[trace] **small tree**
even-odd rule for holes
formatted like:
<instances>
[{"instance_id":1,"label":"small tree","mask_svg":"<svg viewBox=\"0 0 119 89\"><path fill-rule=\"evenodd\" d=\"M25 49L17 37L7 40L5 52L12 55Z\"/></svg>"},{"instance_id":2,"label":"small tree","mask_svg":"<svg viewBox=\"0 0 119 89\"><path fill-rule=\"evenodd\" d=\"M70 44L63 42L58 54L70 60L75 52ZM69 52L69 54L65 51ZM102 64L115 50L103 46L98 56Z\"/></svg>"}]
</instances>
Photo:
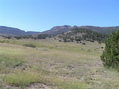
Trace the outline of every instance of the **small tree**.
<instances>
[{"instance_id":1,"label":"small tree","mask_svg":"<svg viewBox=\"0 0 119 89\"><path fill-rule=\"evenodd\" d=\"M113 68L119 70L119 30L115 31L117 32L112 32L112 33L108 39L106 39L105 44L105 50L104 50L102 55L101 56L101 60L103 61L103 65L108 68Z\"/></svg>"}]
</instances>

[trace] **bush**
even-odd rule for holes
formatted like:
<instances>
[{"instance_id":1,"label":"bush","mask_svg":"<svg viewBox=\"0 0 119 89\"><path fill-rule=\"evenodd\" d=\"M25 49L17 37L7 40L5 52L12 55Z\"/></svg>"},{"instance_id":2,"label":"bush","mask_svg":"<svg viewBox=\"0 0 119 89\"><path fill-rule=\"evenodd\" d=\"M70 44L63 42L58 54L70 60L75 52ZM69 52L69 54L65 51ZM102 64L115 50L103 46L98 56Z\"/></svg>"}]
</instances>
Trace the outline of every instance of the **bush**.
<instances>
[{"instance_id":1,"label":"bush","mask_svg":"<svg viewBox=\"0 0 119 89\"><path fill-rule=\"evenodd\" d=\"M23 46L35 48L36 46L34 44L30 43L26 44L23 45Z\"/></svg>"},{"instance_id":2,"label":"bush","mask_svg":"<svg viewBox=\"0 0 119 89\"><path fill-rule=\"evenodd\" d=\"M103 65L108 68L110 68L119 69L119 30L115 31L117 32L112 32L112 33L108 39L106 39L105 44L105 50L104 50L102 55L101 56L101 60L103 61Z\"/></svg>"},{"instance_id":3,"label":"bush","mask_svg":"<svg viewBox=\"0 0 119 89\"><path fill-rule=\"evenodd\" d=\"M82 43L82 45L87 45L84 43Z\"/></svg>"},{"instance_id":4,"label":"bush","mask_svg":"<svg viewBox=\"0 0 119 89\"><path fill-rule=\"evenodd\" d=\"M0 40L0 43L4 43L5 41Z\"/></svg>"}]
</instances>

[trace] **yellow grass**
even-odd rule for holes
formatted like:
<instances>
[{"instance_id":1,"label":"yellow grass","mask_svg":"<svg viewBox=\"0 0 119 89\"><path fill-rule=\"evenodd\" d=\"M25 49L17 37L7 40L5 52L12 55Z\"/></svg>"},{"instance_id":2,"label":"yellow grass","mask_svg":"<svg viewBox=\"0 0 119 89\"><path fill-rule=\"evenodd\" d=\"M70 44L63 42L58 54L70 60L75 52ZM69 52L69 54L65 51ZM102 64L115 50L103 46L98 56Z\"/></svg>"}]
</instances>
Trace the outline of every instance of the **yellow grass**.
<instances>
[{"instance_id":1,"label":"yellow grass","mask_svg":"<svg viewBox=\"0 0 119 89\"><path fill-rule=\"evenodd\" d=\"M74 43L64 43L48 39L45 40L9 40L9 42L5 43L0 43L0 53L1 57L2 55L4 56L0 58L1 66L7 71L5 71L1 69L0 72L0 79L1 77L0 87L13 89L20 88L31 89L29 88L38 89L89 89L118 89L119 87L118 83L119 83L119 73L112 70L108 70L104 68L100 59L100 55L102 54L103 49L100 48L105 46L103 45L105 44L99 44L96 42L93 43L89 42L84 42L87 44L85 45ZM35 48L22 46L25 44L30 44L28 43L33 44L37 47ZM5 64L6 66L3 65ZM15 66L10 66L13 65Z\"/></svg>"}]
</instances>

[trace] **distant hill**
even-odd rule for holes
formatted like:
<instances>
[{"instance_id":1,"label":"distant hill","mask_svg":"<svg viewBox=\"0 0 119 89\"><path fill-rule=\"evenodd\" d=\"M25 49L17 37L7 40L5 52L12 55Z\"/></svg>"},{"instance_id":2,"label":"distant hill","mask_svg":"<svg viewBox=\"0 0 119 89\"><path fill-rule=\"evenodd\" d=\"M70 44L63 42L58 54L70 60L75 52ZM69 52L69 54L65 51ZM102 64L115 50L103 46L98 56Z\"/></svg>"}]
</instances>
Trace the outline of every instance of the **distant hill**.
<instances>
[{"instance_id":1,"label":"distant hill","mask_svg":"<svg viewBox=\"0 0 119 89\"><path fill-rule=\"evenodd\" d=\"M56 26L52 28L51 29L40 33L41 34L47 34L48 35L57 34L69 31L69 30L73 29L73 27L66 25L62 26Z\"/></svg>"},{"instance_id":2,"label":"distant hill","mask_svg":"<svg viewBox=\"0 0 119 89\"><path fill-rule=\"evenodd\" d=\"M76 29L71 29L73 30L69 31L59 34L55 35L55 38L59 39L60 42L74 42L74 41L78 42L85 41L89 41L93 42L96 41L100 43L104 42L105 39L109 37L108 36L107 34L99 33L89 30L82 28L74 28Z\"/></svg>"},{"instance_id":3,"label":"distant hill","mask_svg":"<svg viewBox=\"0 0 119 89\"><path fill-rule=\"evenodd\" d=\"M119 30L119 26L108 27L104 27L92 26L81 26L77 28L82 28L87 29L100 33L111 34L113 30L114 31Z\"/></svg>"},{"instance_id":4,"label":"distant hill","mask_svg":"<svg viewBox=\"0 0 119 89\"><path fill-rule=\"evenodd\" d=\"M115 30L119 29L119 26L109 27L105 27L91 26L73 26L73 27L66 25L62 26L56 26L47 31L42 32L39 34L45 34L49 35L61 33L69 31L75 28L82 28L94 31L100 33L111 34L112 31L117 31Z\"/></svg>"},{"instance_id":5,"label":"distant hill","mask_svg":"<svg viewBox=\"0 0 119 89\"><path fill-rule=\"evenodd\" d=\"M17 28L8 27L4 26L0 26L0 35L9 36L22 36L27 35L38 34L40 32L31 32L33 31L26 32Z\"/></svg>"},{"instance_id":6,"label":"distant hill","mask_svg":"<svg viewBox=\"0 0 119 89\"><path fill-rule=\"evenodd\" d=\"M17 39L44 39L49 38L57 40L59 40L59 42L77 42L78 43L84 41L89 41L93 42L96 41L100 43L104 42L105 39L108 38L108 35L106 34L94 32L94 31L82 28L75 28L69 31L64 32L57 34L50 35L42 34L33 35L23 36L13 36ZM68 25L67 28L70 28ZM8 38L10 39L9 36Z\"/></svg>"}]
</instances>

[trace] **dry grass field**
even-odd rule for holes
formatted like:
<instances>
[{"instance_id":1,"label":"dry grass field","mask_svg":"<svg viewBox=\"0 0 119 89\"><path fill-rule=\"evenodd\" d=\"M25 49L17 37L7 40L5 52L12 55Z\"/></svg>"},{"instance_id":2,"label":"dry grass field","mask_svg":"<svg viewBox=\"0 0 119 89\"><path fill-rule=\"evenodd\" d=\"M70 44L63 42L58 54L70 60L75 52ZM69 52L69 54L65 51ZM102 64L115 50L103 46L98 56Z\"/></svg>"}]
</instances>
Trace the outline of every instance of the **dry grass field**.
<instances>
[{"instance_id":1,"label":"dry grass field","mask_svg":"<svg viewBox=\"0 0 119 89\"><path fill-rule=\"evenodd\" d=\"M113 70L109 70L104 68L100 59L100 54L101 56L103 49L100 47L104 47L104 44L99 44L96 42L92 43L90 42L86 42L85 41L86 45L82 45L81 43L77 44L78 43L67 43L59 42L56 40L52 40L48 39L44 40L7 40L1 39L0 42L0 89L119 89L119 73ZM35 47L28 47L29 45L27 44L33 44L31 45Z\"/></svg>"}]
</instances>

